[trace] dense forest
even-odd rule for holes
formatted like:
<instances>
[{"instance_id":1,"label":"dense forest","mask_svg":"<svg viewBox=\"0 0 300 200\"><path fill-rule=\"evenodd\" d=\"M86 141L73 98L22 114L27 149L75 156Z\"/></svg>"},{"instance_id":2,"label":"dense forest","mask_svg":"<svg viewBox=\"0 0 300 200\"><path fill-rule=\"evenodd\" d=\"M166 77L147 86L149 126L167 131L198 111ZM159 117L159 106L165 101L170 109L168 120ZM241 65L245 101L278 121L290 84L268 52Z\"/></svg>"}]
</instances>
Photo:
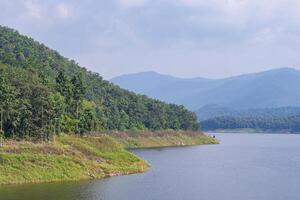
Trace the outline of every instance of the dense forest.
<instances>
[{"instance_id":1,"label":"dense forest","mask_svg":"<svg viewBox=\"0 0 300 200\"><path fill-rule=\"evenodd\" d=\"M205 120L201 122L201 128L208 131L208 130L227 129L252 129L269 131L278 132L282 131L289 132L295 132L299 133L300 131L300 116L278 117L241 117L223 116Z\"/></svg>"},{"instance_id":2,"label":"dense forest","mask_svg":"<svg viewBox=\"0 0 300 200\"><path fill-rule=\"evenodd\" d=\"M73 60L65 58L55 51L50 49L28 37L21 35L16 31L9 28L0 26L0 134L6 137L17 137L21 138L34 137L48 139L53 135L59 133L74 133L79 134L107 130L160 130L165 129L198 130L197 116L183 107L172 104L169 104L127 91L105 80L98 74L81 67Z\"/></svg>"}]
</instances>

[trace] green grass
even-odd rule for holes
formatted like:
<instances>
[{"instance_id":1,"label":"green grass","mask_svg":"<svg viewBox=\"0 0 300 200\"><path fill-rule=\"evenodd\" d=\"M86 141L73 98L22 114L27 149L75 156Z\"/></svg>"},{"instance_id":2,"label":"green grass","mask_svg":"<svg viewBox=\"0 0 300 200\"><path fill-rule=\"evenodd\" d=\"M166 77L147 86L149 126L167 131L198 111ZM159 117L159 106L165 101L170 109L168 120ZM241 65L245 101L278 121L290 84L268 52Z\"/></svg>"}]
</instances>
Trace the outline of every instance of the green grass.
<instances>
[{"instance_id":1,"label":"green grass","mask_svg":"<svg viewBox=\"0 0 300 200\"><path fill-rule=\"evenodd\" d=\"M28 142L13 142L13 144L9 144L0 149L0 184L9 184L24 183L61 181L76 180L96 178L98 179L110 176L135 173L143 172L150 167L147 163L131 153L126 151L114 140L110 136L103 135L98 137L88 138L83 138L72 136L58 136L53 144L36 144Z\"/></svg>"}]
</instances>

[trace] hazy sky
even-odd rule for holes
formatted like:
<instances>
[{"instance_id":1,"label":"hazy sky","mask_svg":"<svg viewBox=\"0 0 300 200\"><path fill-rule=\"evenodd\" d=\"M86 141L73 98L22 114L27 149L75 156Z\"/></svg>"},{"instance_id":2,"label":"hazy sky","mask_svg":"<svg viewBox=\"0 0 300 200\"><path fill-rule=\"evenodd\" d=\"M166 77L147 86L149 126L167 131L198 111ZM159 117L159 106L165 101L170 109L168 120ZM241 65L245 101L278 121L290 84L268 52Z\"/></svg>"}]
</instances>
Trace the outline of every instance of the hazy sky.
<instances>
[{"instance_id":1,"label":"hazy sky","mask_svg":"<svg viewBox=\"0 0 300 200\"><path fill-rule=\"evenodd\" d=\"M193 77L197 76L215 78L281 67L291 67L300 68L300 0L294 0L0 0L0 24L18 29L22 33L28 35L59 51L63 55L73 59L89 69L96 71L108 78L121 74L151 70L183 77Z\"/></svg>"}]
</instances>

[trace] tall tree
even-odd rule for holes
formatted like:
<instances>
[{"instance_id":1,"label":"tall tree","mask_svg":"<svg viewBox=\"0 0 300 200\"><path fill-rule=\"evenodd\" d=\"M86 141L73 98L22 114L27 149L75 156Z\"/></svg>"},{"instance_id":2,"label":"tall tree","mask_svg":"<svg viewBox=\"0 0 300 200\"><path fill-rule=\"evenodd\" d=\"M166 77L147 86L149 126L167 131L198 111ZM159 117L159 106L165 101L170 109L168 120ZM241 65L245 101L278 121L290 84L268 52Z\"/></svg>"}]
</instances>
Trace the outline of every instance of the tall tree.
<instances>
[{"instance_id":1,"label":"tall tree","mask_svg":"<svg viewBox=\"0 0 300 200\"><path fill-rule=\"evenodd\" d=\"M60 133L61 131L61 125L62 117L65 112L65 106L66 108L65 102L65 98L59 93L53 93L49 95L49 102L51 107L51 111L50 114L52 122L54 134Z\"/></svg>"},{"instance_id":2,"label":"tall tree","mask_svg":"<svg viewBox=\"0 0 300 200\"><path fill-rule=\"evenodd\" d=\"M77 122L76 125L76 131L79 132L79 111L80 103L81 103L84 96L86 92L86 88L84 83L83 82L83 77L82 73L77 73L77 74L73 76L72 80L71 80L73 87L72 86L73 92L72 90L73 97L75 104L75 109L76 107L75 113Z\"/></svg>"}]
</instances>

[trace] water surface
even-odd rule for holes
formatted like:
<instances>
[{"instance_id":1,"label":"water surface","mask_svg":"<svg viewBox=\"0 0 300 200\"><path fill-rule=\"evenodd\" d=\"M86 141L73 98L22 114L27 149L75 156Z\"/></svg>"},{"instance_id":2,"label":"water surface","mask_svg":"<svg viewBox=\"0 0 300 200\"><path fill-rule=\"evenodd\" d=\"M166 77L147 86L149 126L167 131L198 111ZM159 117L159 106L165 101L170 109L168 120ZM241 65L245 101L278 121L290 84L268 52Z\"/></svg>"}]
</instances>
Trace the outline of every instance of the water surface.
<instances>
[{"instance_id":1,"label":"water surface","mask_svg":"<svg viewBox=\"0 0 300 200\"><path fill-rule=\"evenodd\" d=\"M151 170L144 174L116 177L98 181L90 181L62 183L4 186L0 186L0 200L33 200L37 199L50 200L161 200L296 200L300 199L300 135L244 134L216 134L221 143L220 145L214 145L178 148L135 150L134 152L150 162L152 166Z\"/></svg>"}]
</instances>

